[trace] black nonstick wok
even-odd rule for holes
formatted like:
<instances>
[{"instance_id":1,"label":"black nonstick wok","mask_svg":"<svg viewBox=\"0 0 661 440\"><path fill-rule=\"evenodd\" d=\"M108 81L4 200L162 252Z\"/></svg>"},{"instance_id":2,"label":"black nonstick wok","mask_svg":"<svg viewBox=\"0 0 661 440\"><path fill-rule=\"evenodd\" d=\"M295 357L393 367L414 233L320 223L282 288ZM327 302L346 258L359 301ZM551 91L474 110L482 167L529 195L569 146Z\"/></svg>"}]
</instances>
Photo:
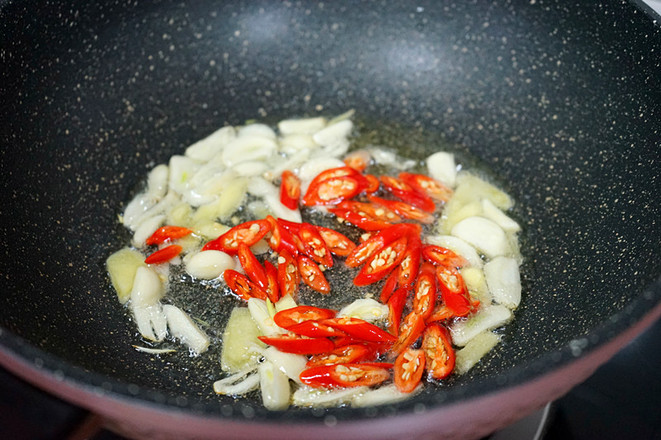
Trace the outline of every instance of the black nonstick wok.
<instances>
[{"instance_id":1,"label":"black nonstick wok","mask_svg":"<svg viewBox=\"0 0 661 440\"><path fill-rule=\"evenodd\" d=\"M75 1L63 2L0 1L0 142L0 207L1 229L0 362L9 370L46 389L102 415L117 430L134 437L403 438L478 437L523 416L570 389L661 315L661 27L639 5L621 1L590 2L550 0L433 2L255 2ZM118 303L103 268L106 257L128 239L116 218L149 169L220 126L257 118L271 123L289 116L334 115L355 108L360 129L384 144L407 145L411 156L421 158L442 147L491 172L518 202L513 216L522 223L524 300L502 343L469 373L401 404L370 408L296 409L272 414L250 399L235 400L215 395L210 385L221 373L213 351L201 359L146 355L131 348L139 340L127 310Z\"/></svg>"}]
</instances>

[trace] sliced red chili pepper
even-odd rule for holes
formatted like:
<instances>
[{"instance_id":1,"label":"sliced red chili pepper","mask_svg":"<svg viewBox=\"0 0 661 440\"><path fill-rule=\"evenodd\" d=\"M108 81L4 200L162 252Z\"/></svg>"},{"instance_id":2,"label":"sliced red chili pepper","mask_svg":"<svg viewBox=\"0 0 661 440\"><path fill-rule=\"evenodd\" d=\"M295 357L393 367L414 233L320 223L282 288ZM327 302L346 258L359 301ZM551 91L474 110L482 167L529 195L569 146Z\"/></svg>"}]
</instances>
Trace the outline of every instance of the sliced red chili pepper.
<instances>
[{"instance_id":1,"label":"sliced red chili pepper","mask_svg":"<svg viewBox=\"0 0 661 440\"><path fill-rule=\"evenodd\" d=\"M475 305L471 299L463 278L457 269L450 267L439 266L436 270L438 284L444 304L454 315L459 317L468 315L473 309Z\"/></svg>"},{"instance_id":2,"label":"sliced red chili pepper","mask_svg":"<svg viewBox=\"0 0 661 440\"><path fill-rule=\"evenodd\" d=\"M284 329L288 329L293 326L306 321L314 321L332 318L336 315L336 311L329 309L310 306L303 305L279 311L274 315L273 319L276 324Z\"/></svg>"},{"instance_id":3,"label":"sliced red chili pepper","mask_svg":"<svg viewBox=\"0 0 661 440\"><path fill-rule=\"evenodd\" d=\"M284 170L281 176L280 198L281 203L290 209L297 209L301 193L301 183L298 177L290 170Z\"/></svg>"},{"instance_id":4,"label":"sliced red chili pepper","mask_svg":"<svg viewBox=\"0 0 661 440\"><path fill-rule=\"evenodd\" d=\"M279 252L277 269L278 273L278 283L281 296L290 295L294 298L299 288L300 281L300 277L297 260L286 250L284 249Z\"/></svg>"},{"instance_id":5,"label":"sliced red chili pepper","mask_svg":"<svg viewBox=\"0 0 661 440\"><path fill-rule=\"evenodd\" d=\"M328 179L349 176L354 177L360 173L354 169L348 166L337 167L328 169L323 171L313 178L309 185L313 185Z\"/></svg>"},{"instance_id":6,"label":"sliced red chili pepper","mask_svg":"<svg viewBox=\"0 0 661 440\"><path fill-rule=\"evenodd\" d=\"M351 387L368 386L373 386L381 383L391 378L388 369L379 366L356 363L347 363L345 364L324 365L306 369L301 373L299 377L302 382L309 386L317 388Z\"/></svg>"},{"instance_id":7,"label":"sliced red chili pepper","mask_svg":"<svg viewBox=\"0 0 661 440\"><path fill-rule=\"evenodd\" d=\"M181 238L190 234L193 232L192 230L184 227L166 225L156 230L150 237L145 240L145 244L150 246L153 245L158 245L163 243Z\"/></svg>"},{"instance_id":8,"label":"sliced red chili pepper","mask_svg":"<svg viewBox=\"0 0 661 440\"><path fill-rule=\"evenodd\" d=\"M394 363L390 362L363 362L359 365L372 366L382 368L389 370L393 369L394 365Z\"/></svg>"},{"instance_id":9,"label":"sliced red chili pepper","mask_svg":"<svg viewBox=\"0 0 661 440\"><path fill-rule=\"evenodd\" d=\"M436 322L440 321L444 321L453 317L455 317L454 313L446 306L443 304L435 307L433 313L426 319L426 323Z\"/></svg>"},{"instance_id":10,"label":"sliced red chili pepper","mask_svg":"<svg viewBox=\"0 0 661 440\"><path fill-rule=\"evenodd\" d=\"M333 204L337 203L343 199L350 198L362 191L362 188L366 185L361 174L352 168L347 166L343 166L326 170L317 175L309 184L308 189L303 197L303 204L307 206Z\"/></svg>"},{"instance_id":11,"label":"sliced red chili pepper","mask_svg":"<svg viewBox=\"0 0 661 440\"><path fill-rule=\"evenodd\" d=\"M265 291L255 283L253 282L245 275L232 269L228 269L224 271L223 276L229 288L237 295L241 298L247 301L252 297L265 300L267 299L267 295Z\"/></svg>"},{"instance_id":12,"label":"sliced red chili pepper","mask_svg":"<svg viewBox=\"0 0 661 440\"><path fill-rule=\"evenodd\" d=\"M368 349L370 354L367 358L373 360L377 359L382 355L388 352L392 346L392 341L380 342L375 342L367 341L351 336L347 335L342 337L333 338L334 345L337 348L349 345L363 345Z\"/></svg>"},{"instance_id":13,"label":"sliced red chili pepper","mask_svg":"<svg viewBox=\"0 0 661 440\"><path fill-rule=\"evenodd\" d=\"M320 321L308 320L292 326L288 328L288 331L301 335L311 337L343 337L347 335L345 333Z\"/></svg>"},{"instance_id":14,"label":"sliced red chili pepper","mask_svg":"<svg viewBox=\"0 0 661 440\"><path fill-rule=\"evenodd\" d=\"M371 155L368 151L364 150L357 150L347 154L343 160L346 166L350 167L359 172L362 172L370 163L371 159Z\"/></svg>"},{"instance_id":15,"label":"sliced red chili pepper","mask_svg":"<svg viewBox=\"0 0 661 440\"><path fill-rule=\"evenodd\" d=\"M302 200L304 205L309 206L337 204L344 200L352 198L362 190L358 180L350 176L344 176L327 179L314 184L310 184Z\"/></svg>"},{"instance_id":16,"label":"sliced red chili pepper","mask_svg":"<svg viewBox=\"0 0 661 440\"><path fill-rule=\"evenodd\" d=\"M405 236L399 238L384 246L372 255L365 263L353 281L356 286L363 286L371 284L382 279L390 273L401 262L405 255L408 238Z\"/></svg>"},{"instance_id":17,"label":"sliced red chili pepper","mask_svg":"<svg viewBox=\"0 0 661 440\"><path fill-rule=\"evenodd\" d=\"M436 207L432 199L424 193L416 191L412 186L400 179L390 176L384 175L379 177L381 182L388 191L398 198L427 212L435 212Z\"/></svg>"},{"instance_id":18,"label":"sliced red chili pepper","mask_svg":"<svg viewBox=\"0 0 661 440\"><path fill-rule=\"evenodd\" d=\"M380 299L380 303L386 304L398 286L398 282L401 263L399 267L398 265L388 276L381 290Z\"/></svg>"},{"instance_id":19,"label":"sliced red chili pepper","mask_svg":"<svg viewBox=\"0 0 661 440\"><path fill-rule=\"evenodd\" d=\"M262 289L266 289L268 286L268 280L265 269L260 263L252 252L249 246L243 243L239 243L237 255L240 263L244 271L251 281L259 285Z\"/></svg>"},{"instance_id":20,"label":"sliced red chili pepper","mask_svg":"<svg viewBox=\"0 0 661 440\"><path fill-rule=\"evenodd\" d=\"M410 220L414 220L426 224L432 224L435 220L434 215L411 204L401 201L384 199L380 197L369 195L368 199L372 202L385 207L393 211L402 217Z\"/></svg>"},{"instance_id":21,"label":"sliced red chili pepper","mask_svg":"<svg viewBox=\"0 0 661 440\"><path fill-rule=\"evenodd\" d=\"M469 265L469 263L466 259L449 249L434 245L425 245L422 249L422 254L425 260L440 266L459 268Z\"/></svg>"},{"instance_id":22,"label":"sliced red chili pepper","mask_svg":"<svg viewBox=\"0 0 661 440\"><path fill-rule=\"evenodd\" d=\"M313 355L306 364L308 368L325 365L329 365L347 363L356 363L364 360L371 359L372 352L365 345L359 344L352 344L338 347L329 352Z\"/></svg>"},{"instance_id":23,"label":"sliced red chili pepper","mask_svg":"<svg viewBox=\"0 0 661 440\"><path fill-rule=\"evenodd\" d=\"M388 329L391 334L398 336L401 321L401 317L409 295L408 289L404 288L399 288L393 292L387 303L389 311Z\"/></svg>"},{"instance_id":24,"label":"sliced red chili pepper","mask_svg":"<svg viewBox=\"0 0 661 440\"><path fill-rule=\"evenodd\" d=\"M277 218L277 222L282 226L288 230L293 233L297 233L303 223L297 222L292 221L281 218Z\"/></svg>"},{"instance_id":25,"label":"sliced red chili pepper","mask_svg":"<svg viewBox=\"0 0 661 440\"><path fill-rule=\"evenodd\" d=\"M433 312L436 299L436 273L435 268L430 262L424 262L421 266L414 288L413 293L414 293L412 307L413 311L421 316L425 321Z\"/></svg>"},{"instance_id":26,"label":"sliced red chili pepper","mask_svg":"<svg viewBox=\"0 0 661 440\"><path fill-rule=\"evenodd\" d=\"M418 239L422 230L421 226L417 224L413 223L397 223L399 224L392 225L385 229L379 232L379 235L383 236L387 244L394 240L403 236L411 238L417 237Z\"/></svg>"},{"instance_id":27,"label":"sliced red chili pepper","mask_svg":"<svg viewBox=\"0 0 661 440\"><path fill-rule=\"evenodd\" d=\"M344 235L332 229L319 226L316 226L317 231L332 254L345 257L357 246Z\"/></svg>"},{"instance_id":28,"label":"sliced red chili pepper","mask_svg":"<svg viewBox=\"0 0 661 440\"><path fill-rule=\"evenodd\" d=\"M283 226L274 218L270 214L266 218L270 225L271 230L271 234L268 240L269 245L271 249L279 253L284 249L293 254L297 254L299 251L297 244L298 238L293 236L291 232Z\"/></svg>"},{"instance_id":29,"label":"sliced red chili pepper","mask_svg":"<svg viewBox=\"0 0 661 440\"><path fill-rule=\"evenodd\" d=\"M401 221L401 218L395 213L387 208L369 203L359 202L351 200L345 200L334 208L329 208L329 211L333 213L338 217L364 230L380 230L392 225Z\"/></svg>"},{"instance_id":30,"label":"sliced red chili pepper","mask_svg":"<svg viewBox=\"0 0 661 440\"><path fill-rule=\"evenodd\" d=\"M346 257L345 264L350 267L358 267L364 263L380 249L386 244L383 236L376 234L363 242L353 249L353 251Z\"/></svg>"},{"instance_id":31,"label":"sliced red chili pepper","mask_svg":"<svg viewBox=\"0 0 661 440\"><path fill-rule=\"evenodd\" d=\"M404 236L409 238L414 237L419 234L421 230L418 225L407 223L402 223L395 225L388 225L388 227L371 236L356 247L347 257L345 263L350 267L356 267L364 263L379 250L396 239Z\"/></svg>"},{"instance_id":32,"label":"sliced red chili pepper","mask_svg":"<svg viewBox=\"0 0 661 440\"><path fill-rule=\"evenodd\" d=\"M337 317L321 321L322 323L338 329L349 335L364 341L379 342L393 342L395 337L377 326L361 319L352 317Z\"/></svg>"},{"instance_id":33,"label":"sliced red chili pepper","mask_svg":"<svg viewBox=\"0 0 661 440\"><path fill-rule=\"evenodd\" d=\"M314 226L304 222L298 232L298 236L303 244L305 254L318 263L323 265L328 268L332 267L333 261L330 251L322 237L318 231Z\"/></svg>"},{"instance_id":34,"label":"sliced red chili pepper","mask_svg":"<svg viewBox=\"0 0 661 440\"><path fill-rule=\"evenodd\" d=\"M367 185L364 190L364 192L370 194L375 192L379 189L380 185L380 183L379 179L375 176L371 174L364 174L364 175Z\"/></svg>"},{"instance_id":35,"label":"sliced red chili pepper","mask_svg":"<svg viewBox=\"0 0 661 440\"><path fill-rule=\"evenodd\" d=\"M274 347L283 352L295 354L307 355L323 353L333 350L334 346L332 342L326 338L310 338L294 334L283 334L285 335L273 336L258 336L259 339L266 344Z\"/></svg>"},{"instance_id":36,"label":"sliced red chili pepper","mask_svg":"<svg viewBox=\"0 0 661 440\"><path fill-rule=\"evenodd\" d=\"M412 285L416 278L420 266L421 254L421 242L418 234L411 234L409 237L409 242L403 258L399 266L400 268L398 282L400 286L408 286Z\"/></svg>"},{"instance_id":37,"label":"sliced red chili pepper","mask_svg":"<svg viewBox=\"0 0 661 440\"><path fill-rule=\"evenodd\" d=\"M330 286L324 274L315 261L305 255L298 255L296 258L301 280L307 285L316 291L327 295L330 291Z\"/></svg>"},{"instance_id":38,"label":"sliced red chili pepper","mask_svg":"<svg viewBox=\"0 0 661 440\"><path fill-rule=\"evenodd\" d=\"M238 250L238 244L243 243L248 246L252 246L265 236L271 229L270 223L263 219L243 223L233 227L216 239L207 243L201 250L219 250L228 253L236 253Z\"/></svg>"},{"instance_id":39,"label":"sliced red chili pepper","mask_svg":"<svg viewBox=\"0 0 661 440\"><path fill-rule=\"evenodd\" d=\"M394 365L394 381L395 385L400 392L406 393L410 393L415 390L420 383L425 369L426 356L424 351L419 349L407 348L397 358Z\"/></svg>"},{"instance_id":40,"label":"sliced red chili pepper","mask_svg":"<svg viewBox=\"0 0 661 440\"><path fill-rule=\"evenodd\" d=\"M270 261L266 260L264 262L264 266L268 283L266 287L266 291L267 295L271 302L275 303L279 300L280 296L279 292L278 275L278 270Z\"/></svg>"},{"instance_id":41,"label":"sliced red chili pepper","mask_svg":"<svg viewBox=\"0 0 661 440\"><path fill-rule=\"evenodd\" d=\"M405 172L400 172L398 177L419 192L423 193L435 200L445 202L449 200L453 193L453 191L435 179L425 175Z\"/></svg>"},{"instance_id":42,"label":"sliced red chili pepper","mask_svg":"<svg viewBox=\"0 0 661 440\"><path fill-rule=\"evenodd\" d=\"M396 356L404 350L412 345L421 335L425 328L425 323L421 316L411 311L403 320L400 326L397 339L391 350L391 353Z\"/></svg>"},{"instance_id":43,"label":"sliced red chili pepper","mask_svg":"<svg viewBox=\"0 0 661 440\"><path fill-rule=\"evenodd\" d=\"M151 254L143 260L147 264L157 264L164 263L174 258L179 255L182 251L182 246L176 245L170 245Z\"/></svg>"},{"instance_id":44,"label":"sliced red chili pepper","mask_svg":"<svg viewBox=\"0 0 661 440\"><path fill-rule=\"evenodd\" d=\"M443 379L450 375L454 368L456 358L447 329L437 324L430 324L425 330L423 335L422 346L426 359L426 368L430 377L438 380Z\"/></svg>"}]
</instances>

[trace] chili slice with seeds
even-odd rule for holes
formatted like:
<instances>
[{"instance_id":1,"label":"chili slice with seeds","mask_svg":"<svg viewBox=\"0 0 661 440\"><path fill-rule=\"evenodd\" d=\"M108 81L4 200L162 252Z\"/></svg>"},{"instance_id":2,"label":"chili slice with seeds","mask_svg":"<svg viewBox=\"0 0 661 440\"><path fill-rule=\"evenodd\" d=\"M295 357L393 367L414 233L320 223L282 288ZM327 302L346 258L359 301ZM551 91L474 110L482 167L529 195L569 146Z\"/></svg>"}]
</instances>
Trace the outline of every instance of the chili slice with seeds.
<instances>
[{"instance_id":1,"label":"chili slice with seeds","mask_svg":"<svg viewBox=\"0 0 661 440\"><path fill-rule=\"evenodd\" d=\"M455 365L456 356L452 346L450 337L446 329L435 323L429 325L424 331L422 343L422 348L426 357L426 366L429 376L438 380L443 379L450 375Z\"/></svg>"},{"instance_id":2,"label":"chili slice with seeds","mask_svg":"<svg viewBox=\"0 0 661 440\"><path fill-rule=\"evenodd\" d=\"M232 269L228 269L223 272L223 276L230 290L241 298L247 301L252 297L264 300L268 297L265 291L255 283L253 282L245 275Z\"/></svg>"},{"instance_id":3,"label":"chili slice with seeds","mask_svg":"<svg viewBox=\"0 0 661 440\"><path fill-rule=\"evenodd\" d=\"M315 261L305 255L300 255L296 257L301 280L307 285L313 289L323 294L328 294L330 291L330 285L325 276Z\"/></svg>"},{"instance_id":4,"label":"chili slice with seeds","mask_svg":"<svg viewBox=\"0 0 661 440\"><path fill-rule=\"evenodd\" d=\"M218 250L233 254L238 252L239 243L243 243L249 246L253 245L266 235L271 229L270 223L265 219L260 219L243 223L233 227L216 239L208 242L201 250Z\"/></svg>"},{"instance_id":5,"label":"chili slice with seeds","mask_svg":"<svg viewBox=\"0 0 661 440\"><path fill-rule=\"evenodd\" d=\"M400 392L407 393L413 392L420 383L425 369L426 356L424 351L420 349L406 348L397 358L394 364L394 381L395 385Z\"/></svg>"},{"instance_id":6,"label":"chili slice with seeds","mask_svg":"<svg viewBox=\"0 0 661 440\"><path fill-rule=\"evenodd\" d=\"M344 364L324 365L306 369L299 376L300 380L307 385L316 388L356 387L363 386L373 386L382 383L390 378L390 374L387 368L381 366L358 363L348 363Z\"/></svg>"},{"instance_id":7,"label":"chili slice with seeds","mask_svg":"<svg viewBox=\"0 0 661 440\"><path fill-rule=\"evenodd\" d=\"M337 313L333 310L311 306L302 305L279 311L273 317L274 323L285 329L288 329L293 326L303 322L313 320L311 321L333 318Z\"/></svg>"},{"instance_id":8,"label":"chili slice with seeds","mask_svg":"<svg viewBox=\"0 0 661 440\"><path fill-rule=\"evenodd\" d=\"M287 250L283 250L279 253L277 269L278 275L278 283L281 296L290 295L294 298L299 288L300 278L297 260Z\"/></svg>"},{"instance_id":9,"label":"chili slice with seeds","mask_svg":"<svg viewBox=\"0 0 661 440\"><path fill-rule=\"evenodd\" d=\"M430 317L433 312L437 294L436 293L436 274L435 268L430 262L424 262L421 266L413 291L413 300L412 307L413 311L421 316L425 320Z\"/></svg>"},{"instance_id":10,"label":"chili slice with seeds","mask_svg":"<svg viewBox=\"0 0 661 440\"><path fill-rule=\"evenodd\" d=\"M427 195L433 199L438 201L445 202L449 200L453 193L452 189L447 187L435 179L425 175L406 172L400 172L398 177L419 192Z\"/></svg>"},{"instance_id":11,"label":"chili slice with seeds","mask_svg":"<svg viewBox=\"0 0 661 440\"><path fill-rule=\"evenodd\" d=\"M284 170L281 175L280 198L281 203L291 210L296 209L301 195L301 183L298 177L290 170Z\"/></svg>"}]
</instances>

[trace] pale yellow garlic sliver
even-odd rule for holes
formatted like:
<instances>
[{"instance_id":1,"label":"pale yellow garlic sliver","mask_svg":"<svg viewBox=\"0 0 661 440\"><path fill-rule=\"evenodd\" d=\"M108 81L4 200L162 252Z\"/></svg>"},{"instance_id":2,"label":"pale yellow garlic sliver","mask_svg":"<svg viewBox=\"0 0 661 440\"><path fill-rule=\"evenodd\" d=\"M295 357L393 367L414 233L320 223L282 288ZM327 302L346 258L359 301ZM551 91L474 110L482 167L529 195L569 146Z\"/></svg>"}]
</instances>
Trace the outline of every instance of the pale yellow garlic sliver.
<instances>
[{"instance_id":1,"label":"pale yellow garlic sliver","mask_svg":"<svg viewBox=\"0 0 661 440\"><path fill-rule=\"evenodd\" d=\"M137 250L130 248L123 248L109 256L106 262L106 267L112 284L116 292L120 303L124 304L129 299L131 291L133 287L133 281L138 267L143 267L147 265L144 262L145 256Z\"/></svg>"},{"instance_id":2,"label":"pale yellow garlic sliver","mask_svg":"<svg viewBox=\"0 0 661 440\"><path fill-rule=\"evenodd\" d=\"M469 371L477 362L500 342L501 337L491 331L484 331L473 338L462 348L456 351L455 372L460 375Z\"/></svg>"},{"instance_id":3,"label":"pale yellow garlic sliver","mask_svg":"<svg viewBox=\"0 0 661 440\"><path fill-rule=\"evenodd\" d=\"M228 220L231 216L239 207L243 201L246 194L247 182L246 178L237 178L227 185L215 201L199 207L193 215L193 224L205 222L212 222L218 220L224 221Z\"/></svg>"}]
</instances>

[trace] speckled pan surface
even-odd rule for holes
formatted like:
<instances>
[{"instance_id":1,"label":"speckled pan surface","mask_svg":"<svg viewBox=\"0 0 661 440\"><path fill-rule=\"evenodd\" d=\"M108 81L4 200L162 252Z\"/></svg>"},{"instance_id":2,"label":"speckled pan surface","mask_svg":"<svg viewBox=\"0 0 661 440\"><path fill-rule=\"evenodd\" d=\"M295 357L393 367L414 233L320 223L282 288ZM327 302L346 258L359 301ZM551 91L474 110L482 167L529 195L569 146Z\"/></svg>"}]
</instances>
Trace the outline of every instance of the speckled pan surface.
<instances>
[{"instance_id":1,"label":"speckled pan surface","mask_svg":"<svg viewBox=\"0 0 661 440\"><path fill-rule=\"evenodd\" d=\"M130 347L137 340L125 309L117 303L104 272L104 260L126 238L115 218L148 169L220 126L257 118L273 122L286 116L333 115L354 107L365 131L384 129L383 142L410 143L412 156L421 158L442 146L481 160L517 200L516 217L525 224L524 302L505 335L504 343L470 374L398 406L364 410L328 409L339 420L413 412L417 404L445 405L528 381L599 347L638 320L661 302L661 27L630 3L617 1L502 1L494 2L184 2L0 1L0 143L0 238L4 243L1 261L0 337L4 350L62 378L107 393L225 418L304 420L319 418L319 410L292 410L276 416L245 400L239 405L213 394L210 383L221 372L212 352L198 361L151 357ZM216 314L199 303L191 311L214 322Z\"/></svg>"}]
</instances>

